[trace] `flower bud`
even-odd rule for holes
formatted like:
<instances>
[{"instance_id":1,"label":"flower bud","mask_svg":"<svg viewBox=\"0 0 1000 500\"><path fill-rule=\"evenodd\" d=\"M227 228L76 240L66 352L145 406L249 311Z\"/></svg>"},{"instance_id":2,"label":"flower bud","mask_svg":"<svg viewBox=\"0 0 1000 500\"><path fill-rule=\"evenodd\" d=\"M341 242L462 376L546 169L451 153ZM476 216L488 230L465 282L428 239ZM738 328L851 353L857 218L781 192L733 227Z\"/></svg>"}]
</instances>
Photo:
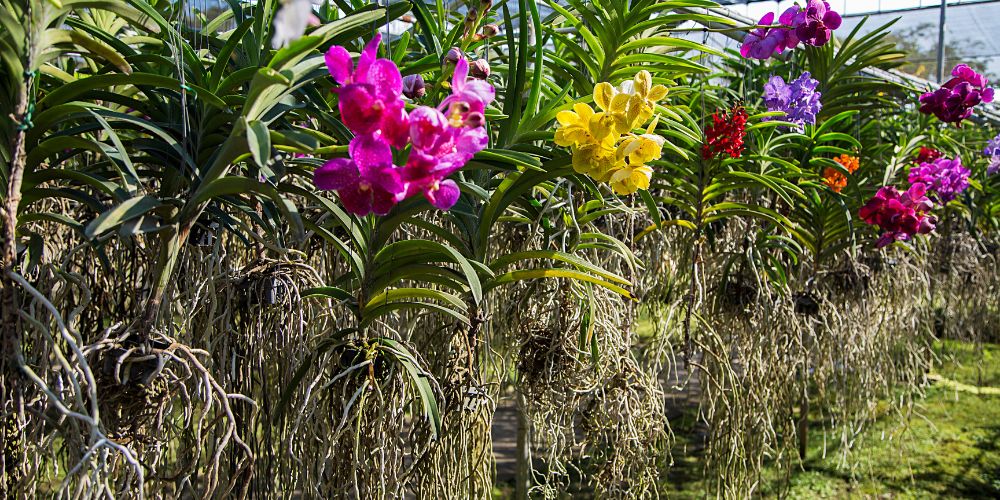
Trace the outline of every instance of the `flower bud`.
<instances>
[{"instance_id":1,"label":"flower bud","mask_svg":"<svg viewBox=\"0 0 1000 500\"><path fill-rule=\"evenodd\" d=\"M475 33L479 20L479 14L477 9L473 7L469 9L466 17L464 21L464 31L463 35L466 39L471 36Z\"/></svg>"},{"instance_id":2,"label":"flower bud","mask_svg":"<svg viewBox=\"0 0 1000 500\"><path fill-rule=\"evenodd\" d=\"M487 59L478 59L470 64L470 76L477 79L485 80L491 75L491 69Z\"/></svg>"},{"instance_id":3,"label":"flower bud","mask_svg":"<svg viewBox=\"0 0 1000 500\"><path fill-rule=\"evenodd\" d=\"M443 64L445 66L458 64L456 63L464 57L464 55L461 50L457 47L452 47L447 53L444 57Z\"/></svg>"},{"instance_id":4,"label":"flower bud","mask_svg":"<svg viewBox=\"0 0 1000 500\"><path fill-rule=\"evenodd\" d=\"M491 38L496 36L499 34L500 30L499 26L495 24L485 24L481 30L481 34L483 38Z\"/></svg>"},{"instance_id":5,"label":"flower bud","mask_svg":"<svg viewBox=\"0 0 1000 500\"><path fill-rule=\"evenodd\" d=\"M404 76L402 81L403 87L402 92L407 98L414 99L418 99L424 96L426 92L425 83L421 75L417 74Z\"/></svg>"},{"instance_id":6,"label":"flower bud","mask_svg":"<svg viewBox=\"0 0 1000 500\"><path fill-rule=\"evenodd\" d=\"M481 0L480 5L480 11L484 13L488 13L491 9L493 5L493 4L492 0Z\"/></svg>"}]
</instances>

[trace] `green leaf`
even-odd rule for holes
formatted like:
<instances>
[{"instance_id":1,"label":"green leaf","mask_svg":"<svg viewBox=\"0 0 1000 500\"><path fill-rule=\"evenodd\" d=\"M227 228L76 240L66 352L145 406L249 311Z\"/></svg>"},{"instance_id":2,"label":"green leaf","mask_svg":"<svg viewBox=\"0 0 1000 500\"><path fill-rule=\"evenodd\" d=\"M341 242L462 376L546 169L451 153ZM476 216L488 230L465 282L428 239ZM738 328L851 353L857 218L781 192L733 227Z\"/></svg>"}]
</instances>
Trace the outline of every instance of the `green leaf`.
<instances>
[{"instance_id":1,"label":"green leaf","mask_svg":"<svg viewBox=\"0 0 1000 500\"><path fill-rule=\"evenodd\" d=\"M152 196L141 196L129 199L103 213L86 226L85 233L86 237L93 239L118 225L141 216L163 205L158 199Z\"/></svg>"},{"instance_id":2,"label":"green leaf","mask_svg":"<svg viewBox=\"0 0 1000 500\"><path fill-rule=\"evenodd\" d=\"M271 147L270 136L267 125L258 120L253 120L247 122L247 136L248 146L255 163L262 169L267 169L271 154Z\"/></svg>"}]
</instances>

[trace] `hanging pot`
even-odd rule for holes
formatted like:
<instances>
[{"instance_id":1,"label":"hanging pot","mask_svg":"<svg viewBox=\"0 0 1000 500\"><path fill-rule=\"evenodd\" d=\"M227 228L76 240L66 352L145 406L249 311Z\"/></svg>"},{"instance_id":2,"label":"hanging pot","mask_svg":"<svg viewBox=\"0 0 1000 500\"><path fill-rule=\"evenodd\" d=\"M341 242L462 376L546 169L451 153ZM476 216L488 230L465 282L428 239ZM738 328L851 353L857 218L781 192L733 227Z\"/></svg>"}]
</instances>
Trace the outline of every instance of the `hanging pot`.
<instances>
[{"instance_id":1,"label":"hanging pot","mask_svg":"<svg viewBox=\"0 0 1000 500\"><path fill-rule=\"evenodd\" d=\"M797 292L792 295L794 306L794 310L796 314L811 316L815 316L819 314L820 310L820 304L814 295L809 292Z\"/></svg>"},{"instance_id":2,"label":"hanging pot","mask_svg":"<svg viewBox=\"0 0 1000 500\"><path fill-rule=\"evenodd\" d=\"M189 244L196 247L210 247L214 245L216 239L216 235L220 226L218 222L214 221L198 222L192 228L188 240Z\"/></svg>"}]
</instances>

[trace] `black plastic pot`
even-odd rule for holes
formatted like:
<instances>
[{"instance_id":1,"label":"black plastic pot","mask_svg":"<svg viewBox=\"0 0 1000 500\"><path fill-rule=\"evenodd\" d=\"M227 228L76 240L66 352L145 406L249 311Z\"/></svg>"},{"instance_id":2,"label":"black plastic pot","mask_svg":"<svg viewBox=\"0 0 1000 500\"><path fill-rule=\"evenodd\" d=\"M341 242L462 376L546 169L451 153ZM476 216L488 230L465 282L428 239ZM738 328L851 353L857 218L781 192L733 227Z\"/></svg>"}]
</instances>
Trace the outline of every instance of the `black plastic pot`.
<instances>
[{"instance_id":1,"label":"black plastic pot","mask_svg":"<svg viewBox=\"0 0 1000 500\"><path fill-rule=\"evenodd\" d=\"M274 276L266 276L255 282L250 282L246 291L247 304L251 305L259 305L272 306L283 302L288 293L288 285L282 280Z\"/></svg>"},{"instance_id":2,"label":"black plastic pot","mask_svg":"<svg viewBox=\"0 0 1000 500\"><path fill-rule=\"evenodd\" d=\"M124 360L119 369L119 376L129 385L147 385L156 373L160 363L159 356L154 358L137 361ZM142 341L133 337L129 337L122 342L122 347L113 348L104 352L101 368L102 374L109 378L114 377L115 368L120 357L126 353L128 349L139 346ZM152 340L146 342L149 347L162 350L168 348L168 343ZM141 349L136 349L130 356L141 356Z\"/></svg>"},{"instance_id":3,"label":"black plastic pot","mask_svg":"<svg viewBox=\"0 0 1000 500\"><path fill-rule=\"evenodd\" d=\"M798 292L792 295L794 303L794 310L797 314L809 316L814 316L819 314L820 310L820 305L815 296L807 292Z\"/></svg>"},{"instance_id":4,"label":"black plastic pot","mask_svg":"<svg viewBox=\"0 0 1000 500\"><path fill-rule=\"evenodd\" d=\"M188 243L193 246L200 247L210 247L214 245L216 239L216 235L220 226L216 221L210 221L206 223L198 222L192 228L189 236Z\"/></svg>"}]
</instances>

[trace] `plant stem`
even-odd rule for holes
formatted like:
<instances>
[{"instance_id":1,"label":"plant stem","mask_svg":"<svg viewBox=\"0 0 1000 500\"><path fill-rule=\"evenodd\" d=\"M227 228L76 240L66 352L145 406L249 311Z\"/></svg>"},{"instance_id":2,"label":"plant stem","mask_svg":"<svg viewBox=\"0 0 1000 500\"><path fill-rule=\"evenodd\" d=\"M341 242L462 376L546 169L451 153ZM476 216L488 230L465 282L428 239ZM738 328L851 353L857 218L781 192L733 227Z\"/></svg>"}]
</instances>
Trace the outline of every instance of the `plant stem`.
<instances>
[{"instance_id":1,"label":"plant stem","mask_svg":"<svg viewBox=\"0 0 1000 500\"><path fill-rule=\"evenodd\" d=\"M23 416L23 404L20 387L15 381L20 378L19 364L14 357L20 351L21 339L21 322L18 312L20 308L17 290L9 274L17 267L16 234L18 209L21 199L21 186L26 163L25 130L20 128L14 135L11 146L11 162L5 204L0 213L3 217L2 230L2 250L0 254L0 303L2 307L0 333L0 389L1 404L0 414L10 415L11 421L0 421L0 442L6 448L11 443L10 450L4 449L0 456L0 496L16 483L17 459L23 445L18 438L19 430L22 426L19 416ZM19 123L24 122L29 106L29 93L34 77L29 74L18 95L14 111L15 121ZM7 451L14 451L9 456Z\"/></svg>"}]
</instances>

